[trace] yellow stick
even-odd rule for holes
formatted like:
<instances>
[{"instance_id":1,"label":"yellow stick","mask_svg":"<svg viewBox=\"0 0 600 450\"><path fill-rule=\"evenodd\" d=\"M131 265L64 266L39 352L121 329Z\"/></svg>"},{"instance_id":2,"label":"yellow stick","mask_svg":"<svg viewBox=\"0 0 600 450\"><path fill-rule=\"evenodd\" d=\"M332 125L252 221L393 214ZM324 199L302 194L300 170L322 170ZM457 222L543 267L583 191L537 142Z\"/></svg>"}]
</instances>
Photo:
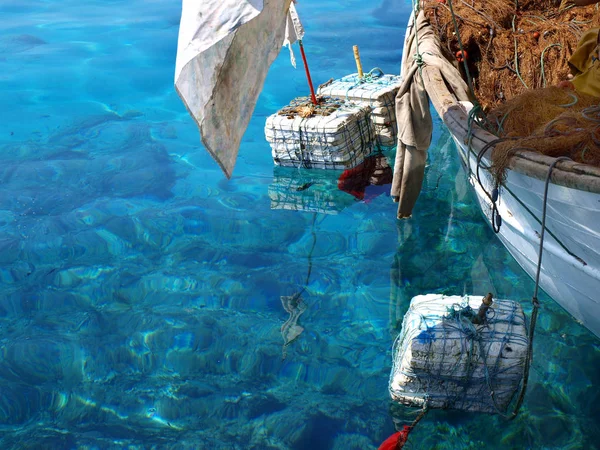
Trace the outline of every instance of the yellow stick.
<instances>
[{"instance_id":1,"label":"yellow stick","mask_svg":"<svg viewBox=\"0 0 600 450\"><path fill-rule=\"evenodd\" d=\"M359 78L363 78L363 72L362 65L360 59L359 50L357 44L353 46L354 55L357 67L358 74Z\"/></svg>"}]
</instances>

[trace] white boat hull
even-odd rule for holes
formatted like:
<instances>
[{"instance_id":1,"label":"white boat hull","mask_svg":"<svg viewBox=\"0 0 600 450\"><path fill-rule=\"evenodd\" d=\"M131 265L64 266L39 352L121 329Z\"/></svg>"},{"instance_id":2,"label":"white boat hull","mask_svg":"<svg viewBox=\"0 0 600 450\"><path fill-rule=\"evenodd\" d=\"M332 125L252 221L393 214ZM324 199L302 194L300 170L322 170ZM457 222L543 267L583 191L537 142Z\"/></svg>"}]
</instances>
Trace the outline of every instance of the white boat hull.
<instances>
[{"instance_id":1,"label":"white boat hull","mask_svg":"<svg viewBox=\"0 0 600 450\"><path fill-rule=\"evenodd\" d=\"M498 233L499 239L524 270L535 280L538 267L541 225L545 184L549 168L555 164L549 185L543 255L540 271L539 286L578 321L600 338L600 168L568 161L555 162L555 158L524 150L517 150L510 160L505 181L501 187L496 205L503 222ZM423 56L418 73L422 87L453 138L484 216L491 227L492 205L487 193L491 193L493 188L492 174L485 169L490 163L490 147L497 137L470 120L469 114L473 106L470 102L459 100L445 77L461 77L456 68L440 62L445 59L437 35L423 14L410 18L404 48L415 38L416 27L421 34L419 41L420 48L427 48L428 55ZM477 156L482 153L480 172L481 186L477 178ZM403 63L402 72L413 63L409 57Z\"/></svg>"},{"instance_id":2,"label":"white boat hull","mask_svg":"<svg viewBox=\"0 0 600 450\"><path fill-rule=\"evenodd\" d=\"M550 184L549 188L544 246L540 277L540 287L575 318L600 338L600 207L600 194ZM502 221L498 236L506 248L525 271L535 280L538 264L544 187L546 182L508 169L506 187L501 188L497 205ZM480 207L491 227L492 205L476 178L477 162L476 154L468 149L462 141L453 136L471 185L476 193ZM487 192L492 190L491 174L480 168L480 178Z\"/></svg>"}]
</instances>

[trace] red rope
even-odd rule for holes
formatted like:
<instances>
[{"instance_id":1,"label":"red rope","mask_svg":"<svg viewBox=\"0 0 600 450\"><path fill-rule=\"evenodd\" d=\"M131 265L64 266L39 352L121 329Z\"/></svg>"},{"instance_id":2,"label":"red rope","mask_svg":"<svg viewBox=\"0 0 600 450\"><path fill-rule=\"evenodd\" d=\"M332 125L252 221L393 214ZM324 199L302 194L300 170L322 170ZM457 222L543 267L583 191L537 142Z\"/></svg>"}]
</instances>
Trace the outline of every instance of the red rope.
<instances>
[{"instance_id":1,"label":"red rope","mask_svg":"<svg viewBox=\"0 0 600 450\"><path fill-rule=\"evenodd\" d=\"M310 87L311 97L312 102L314 105L318 105L313 86L311 78L310 73L305 54L302 42L302 40L298 40L299 44L303 61L309 86Z\"/></svg>"}]
</instances>

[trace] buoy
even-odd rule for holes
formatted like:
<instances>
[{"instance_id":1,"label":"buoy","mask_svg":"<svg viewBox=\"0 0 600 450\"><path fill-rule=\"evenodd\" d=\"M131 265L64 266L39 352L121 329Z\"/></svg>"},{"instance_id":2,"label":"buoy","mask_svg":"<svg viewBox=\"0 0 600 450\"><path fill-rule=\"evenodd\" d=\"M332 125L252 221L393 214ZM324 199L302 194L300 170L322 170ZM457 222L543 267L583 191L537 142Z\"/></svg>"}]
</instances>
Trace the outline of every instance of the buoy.
<instances>
[{"instance_id":1,"label":"buoy","mask_svg":"<svg viewBox=\"0 0 600 450\"><path fill-rule=\"evenodd\" d=\"M536 31L536 32L533 33L533 38L537 40L538 38L539 40L540 34L540 33Z\"/></svg>"},{"instance_id":2,"label":"buoy","mask_svg":"<svg viewBox=\"0 0 600 450\"><path fill-rule=\"evenodd\" d=\"M375 138L378 146L392 147L397 144L397 127L395 107L395 97L402 84L402 77L398 75L385 74L377 67L362 76L355 74L350 74L339 79L333 80L328 84L320 86L317 95L325 97L332 97L341 101L347 101L371 108L370 118L375 130Z\"/></svg>"},{"instance_id":3,"label":"buoy","mask_svg":"<svg viewBox=\"0 0 600 450\"><path fill-rule=\"evenodd\" d=\"M268 117L265 124L265 136L271 147L273 160L276 165L292 167L317 168L336 170L345 170L359 165L372 151L375 140L375 130L370 116L371 107L347 102L327 97L320 98L317 106L313 105L310 97L300 97L291 101L290 104Z\"/></svg>"},{"instance_id":4,"label":"buoy","mask_svg":"<svg viewBox=\"0 0 600 450\"><path fill-rule=\"evenodd\" d=\"M468 59L468 54L466 50L458 50L455 55L458 61L458 62L462 62Z\"/></svg>"}]
</instances>

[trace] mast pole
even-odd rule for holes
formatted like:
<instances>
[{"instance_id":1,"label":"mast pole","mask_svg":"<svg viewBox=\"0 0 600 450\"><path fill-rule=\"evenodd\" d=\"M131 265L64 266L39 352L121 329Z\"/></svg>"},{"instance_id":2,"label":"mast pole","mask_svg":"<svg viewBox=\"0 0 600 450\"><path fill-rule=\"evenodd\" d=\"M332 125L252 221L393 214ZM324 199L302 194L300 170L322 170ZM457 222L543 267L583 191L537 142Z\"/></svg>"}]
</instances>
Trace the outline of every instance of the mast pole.
<instances>
[{"instance_id":1,"label":"mast pole","mask_svg":"<svg viewBox=\"0 0 600 450\"><path fill-rule=\"evenodd\" d=\"M318 105L311 77L304 50L303 44L301 39L299 40L298 40L304 65L309 86L311 94L311 98L312 102L314 105Z\"/></svg>"}]
</instances>

